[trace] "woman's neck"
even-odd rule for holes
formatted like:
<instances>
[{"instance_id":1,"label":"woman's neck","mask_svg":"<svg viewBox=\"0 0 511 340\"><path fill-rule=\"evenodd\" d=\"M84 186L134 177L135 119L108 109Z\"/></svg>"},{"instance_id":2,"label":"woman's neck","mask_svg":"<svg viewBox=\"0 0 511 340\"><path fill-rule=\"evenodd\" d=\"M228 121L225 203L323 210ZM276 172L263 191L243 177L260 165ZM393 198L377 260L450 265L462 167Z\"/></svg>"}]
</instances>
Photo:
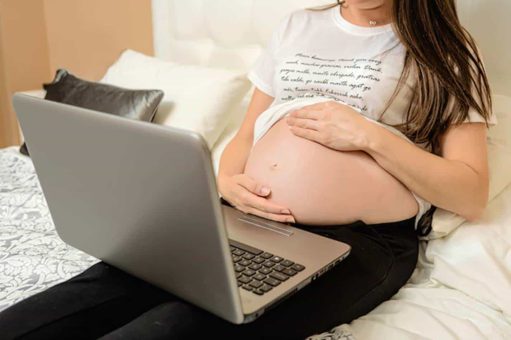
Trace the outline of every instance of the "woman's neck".
<instances>
[{"instance_id":1,"label":"woman's neck","mask_svg":"<svg viewBox=\"0 0 511 340\"><path fill-rule=\"evenodd\" d=\"M387 24L391 22L392 1L375 1L375 5L367 4L363 6L355 3L350 3L350 1L346 1L340 8L341 13L344 19L356 25L372 27L373 26L379 26Z\"/></svg>"}]
</instances>

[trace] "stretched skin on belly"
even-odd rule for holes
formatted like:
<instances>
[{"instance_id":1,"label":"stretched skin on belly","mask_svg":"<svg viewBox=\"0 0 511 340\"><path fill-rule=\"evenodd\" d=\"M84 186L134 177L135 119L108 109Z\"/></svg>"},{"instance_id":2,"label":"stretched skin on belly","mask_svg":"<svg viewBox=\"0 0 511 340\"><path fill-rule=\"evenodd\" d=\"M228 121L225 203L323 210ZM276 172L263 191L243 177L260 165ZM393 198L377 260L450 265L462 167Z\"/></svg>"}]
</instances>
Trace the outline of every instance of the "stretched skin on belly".
<instances>
[{"instance_id":1,"label":"stretched skin on belly","mask_svg":"<svg viewBox=\"0 0 511 340\"><path fill-rule=\"evenodd\" d=\"M281 119L271 127L268 131L252 148L246 163L244 172L256 180L268 185L272 190L269 200L289 208L298 223L314 225L327 225L348 223L359 220L369 223L377 223L399 221L416 215L418 208L417 202L409 190L399 181L384 169L371 157L367 153L360 151L336 151L320 144L295 135L290 131L285 120Z\"/></svg>"}]
</instances>

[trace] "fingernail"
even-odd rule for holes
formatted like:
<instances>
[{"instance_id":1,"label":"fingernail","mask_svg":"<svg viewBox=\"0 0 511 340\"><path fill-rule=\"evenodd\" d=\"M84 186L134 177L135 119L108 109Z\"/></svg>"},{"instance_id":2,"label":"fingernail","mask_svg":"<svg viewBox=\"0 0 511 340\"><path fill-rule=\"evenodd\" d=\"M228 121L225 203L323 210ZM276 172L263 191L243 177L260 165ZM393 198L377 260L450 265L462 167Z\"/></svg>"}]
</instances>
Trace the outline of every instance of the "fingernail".
<instances>
[{"instance_id":1,"label":"fingernail","mask_svg":"<svg viewBox=\"0 0 511 340\"><path fill-rule=\"evenodd\" d=\"M290 222L295 223L295 220L293 218L289 218L288 220L287 218L287 222Z\"/></svg>"},{"instance_id":2,"label":"fingernail","mask_svg":"<svg viewBox=\"0 0 511 340\"><path fill-rule=\"evenodd\" d=\"M270 192L270 189L267 187L263 187L261 190L261 194L266 195Z\"/></svg>"},{"instance_id":3,"label":"fingernail","mask_svg":"<svg viewBox=\"0 0 511 340\"><path fill-rule=\"evenodd\" d=\"M281 212L281 213L286 214L290 214L290 210L286 209L282 209Z\"/></svg>"}]
</instances>

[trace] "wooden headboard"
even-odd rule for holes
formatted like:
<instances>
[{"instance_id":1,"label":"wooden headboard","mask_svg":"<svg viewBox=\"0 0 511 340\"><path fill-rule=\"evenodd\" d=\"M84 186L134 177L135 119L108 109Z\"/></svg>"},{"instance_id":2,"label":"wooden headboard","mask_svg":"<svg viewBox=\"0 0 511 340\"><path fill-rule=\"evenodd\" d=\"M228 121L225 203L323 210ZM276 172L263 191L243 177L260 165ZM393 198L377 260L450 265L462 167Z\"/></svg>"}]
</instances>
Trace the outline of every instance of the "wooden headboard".
<instances>
[{"instance_id":1,"label":"wooden headboard","mask_svg":"<svg viewBox=\"0 0 511 340\"><path fill-rule=\"evenodd\" d=\"M108 68L125 48L129 48L153 55L153 46L151 0L0 0L0 147L18 144L20 136L17 121L11 103L12 92L40 89L43 83L50 81L58 68L66 68L76 75L89 80L99 80Z\"/></svg>"}]
</instances>

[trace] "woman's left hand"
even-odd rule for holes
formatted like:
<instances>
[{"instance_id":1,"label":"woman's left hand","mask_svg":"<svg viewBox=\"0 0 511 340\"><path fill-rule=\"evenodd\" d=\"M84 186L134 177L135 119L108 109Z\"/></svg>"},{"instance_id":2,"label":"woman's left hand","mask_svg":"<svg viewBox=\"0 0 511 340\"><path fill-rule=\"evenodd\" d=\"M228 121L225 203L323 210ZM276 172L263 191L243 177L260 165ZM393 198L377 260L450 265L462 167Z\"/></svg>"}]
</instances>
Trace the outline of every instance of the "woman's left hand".
<instances>
[{"instance_id":1,"label":"woman's left hand","mask_svg":"<svg viewBox=\"0 0 511 340\"><path fill-rule=\"evenodd\" d=\"M348 151L363 150L368 143L367 138L369 129L376 125L372 123L351 107L332 100L305 106L297 110L290 112L285 119L293 134L319 143L332 149L340 151Z\"/></svg>"}]
</instances>

